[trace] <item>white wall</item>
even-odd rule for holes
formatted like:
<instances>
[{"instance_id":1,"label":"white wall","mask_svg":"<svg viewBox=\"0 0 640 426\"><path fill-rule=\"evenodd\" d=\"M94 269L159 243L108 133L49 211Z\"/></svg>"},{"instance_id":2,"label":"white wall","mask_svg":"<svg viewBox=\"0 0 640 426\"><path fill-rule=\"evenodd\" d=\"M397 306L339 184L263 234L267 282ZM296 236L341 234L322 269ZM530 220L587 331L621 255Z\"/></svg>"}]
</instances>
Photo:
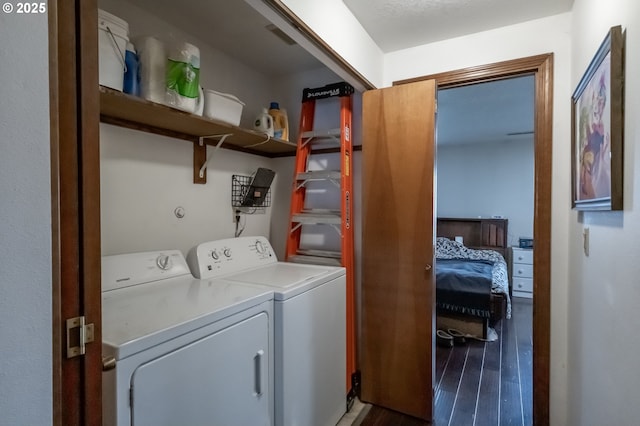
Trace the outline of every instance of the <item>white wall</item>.
<instances>
[{"instance_id":1,"label":"white wall","mask_svg":"<svg viewBox=\"0 0 640 426\"><path fill-rule=\"evenodd\" d=\"M568 276L568 234L570 210L569 182L570 146L566 142L570 137L570 112L568 104L572 90L570 82L571 13L567 13L520 24L386 54L384 77L385 85L390 85L393 81L473 66L547 53L554 53L554 100L552 188L552 210L551 319L552 323L551 336L550 418L553 425L566 425L568 392L567 385L567 336Z\"/></svg>"},{"instance_id":2,"label":"white wall","mask_svg":"<svg viewBox=\"0 0 640 426\"><path fill-rule=\"evenodd\" d=\"M508 219L508 245L518 245L518 237L533 237L534 187L534 178L533 141L529 139L520 141L507 141L491 143L456 145L438 145L437 150L437 217L490 217L500 215Z\"/></svg>"},{"instance_id":3,"label":"white wall","mask_svg":"<svg viewBox=\"0 0 640 426\"><path fill-rule=\"evenodd\" d=\"M0 51L0 79L2 83L0 109L0 227L0 421L4 425L50 425L52 421L52 274L51 205L48 62L48 28L46 15L23 15L0 13L0 37L2 44Z\"/></svg>"},{"instance_id":4,"label":"white wall","mask_svg":"<svg viewBox=\"0 0 640 426\"><path fill-rule=\"evenodd\" d=\"M624 212L570 212L570 273L569 290L568 357L571 361L568 368L569 425L637 424L640 414L639 395L637 379L640 375L637 354L640 350L640 339L638 335L640 296L639 276L640 232L640 152L638 148L640 141L640 101L637 96L640 91L640 4L635 0L613 0L606 2L594 0L575 0L573 13L571 71L571 87L575 88L610 27L621 24L626 33L626 54L624 154ZM590 253L587 257L582 250L582 229L590 228Z\"/></svg>"},{"instance_id":5,"label":"white wall","mask_svg":"<svg viewBox=\"0 0 640 426\"><path fill-rule=\"evenodd\" d=\"M250 175L259 167L271 168L271 162L268 158L221 149L214 153L214 147L207 147L208 155L213 157L207 168L207 185L193 185L193 148L190 142L135 131L101 123L101 210L102 254L107 255L139 251L173 249L180 249L186 255L190 248L202 242L235 236L234 211L231 205L231 180L233 174ZM263 214L243 215L246 226L243 235L263 235L269 237L271 208L267 208ZM182 219L177 218L173 211L178 207L182 207L186 213ZM274 183L274 191L280 177L276 176Z\"/></svg>"}]
</instances>

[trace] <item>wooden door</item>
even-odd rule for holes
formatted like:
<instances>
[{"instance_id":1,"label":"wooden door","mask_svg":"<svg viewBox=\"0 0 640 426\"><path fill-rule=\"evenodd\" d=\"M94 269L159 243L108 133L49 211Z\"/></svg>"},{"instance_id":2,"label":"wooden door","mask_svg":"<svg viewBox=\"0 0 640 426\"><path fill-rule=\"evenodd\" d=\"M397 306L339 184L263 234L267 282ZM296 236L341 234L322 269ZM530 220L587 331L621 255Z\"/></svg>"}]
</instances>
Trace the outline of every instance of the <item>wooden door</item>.
<instances>
[{"instance_id":1,"label":"wooden door","mask_svg":"<svg viewBox=\"0 0 640 426\"><path fill-rule=\"evenodd\" d=\"M99 118L97 28L97 1L57 0L49 3L51 142L52 163L53 291L53 424L57 426L101 426L101 383L102 371L101 348L100 197L99 176ZM66 319L84 317L86 324L94 324L93 343L86 344L86 354L68 357ZM70 333L70 346L78 346L79 331L76 327Z\"/></svg>"},{"instance_id":2,"label":"wooden door","mask_svg":"<svg viewBox=\"0 0 640 426\"><path fill-rule=\"evenodd\" d=\"M432 80L365 92L363 96L363 246L361 345L362 400L430 421L433 411L434 375L433 352L435 286L432 266L434 262L434 163L435 81Z\"/></svg>"}]
</instances>

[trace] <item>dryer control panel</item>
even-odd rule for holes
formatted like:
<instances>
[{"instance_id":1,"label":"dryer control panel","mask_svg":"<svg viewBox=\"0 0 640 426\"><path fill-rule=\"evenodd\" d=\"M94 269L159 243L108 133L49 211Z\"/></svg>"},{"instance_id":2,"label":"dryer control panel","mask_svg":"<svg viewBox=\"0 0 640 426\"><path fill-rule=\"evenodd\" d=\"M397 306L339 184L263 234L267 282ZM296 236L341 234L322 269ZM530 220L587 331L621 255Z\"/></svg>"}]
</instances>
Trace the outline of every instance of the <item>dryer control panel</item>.
<instances>
[{"instance_id":1,"label":"dryer control panel","mask_svg":"<svg viewBox=\"0 0 640 426\"><path fill-rule=\"evenodd\" d=\"M189 276L190 272L184 257L179 250L160 251L132 253L106 256L102 256L102 291L108 291L175 277Z\"/></svg>"},{"instance_id":2,"label":"dryer control panel","mask_svg":"<svg viewBox=\"0 0 640 426\"><path fill-rule=\"evenodd\" d=\"M190 250L187 257L187 261L193 275L197 278L204 279L221 277L225 275L236 273L277 262L277 258L270 243L265 237L260 236L224 239L202 243Z\"/></svg>"}]
</instances>

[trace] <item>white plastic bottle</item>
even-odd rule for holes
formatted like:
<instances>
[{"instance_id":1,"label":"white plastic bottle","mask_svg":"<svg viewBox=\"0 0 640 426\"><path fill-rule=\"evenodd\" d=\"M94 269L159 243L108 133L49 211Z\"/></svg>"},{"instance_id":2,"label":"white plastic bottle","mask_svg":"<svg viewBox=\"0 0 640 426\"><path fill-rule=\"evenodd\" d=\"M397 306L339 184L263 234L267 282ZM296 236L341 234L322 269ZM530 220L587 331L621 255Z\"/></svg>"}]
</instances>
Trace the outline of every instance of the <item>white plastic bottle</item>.
<instances>
[{"instance_id":1,"label":"white plastic bottle","mask_svg":"<svg viewBox=\"0 0 640 426\"><path fill-rule=\"evenodd\" d=\"M267 108L263 108L262 112L257 116L254 125L254 129L258 131L265 132L269 137L274 137L274 128L273 117L269 113Z\"/></svg>"}]
</instances>

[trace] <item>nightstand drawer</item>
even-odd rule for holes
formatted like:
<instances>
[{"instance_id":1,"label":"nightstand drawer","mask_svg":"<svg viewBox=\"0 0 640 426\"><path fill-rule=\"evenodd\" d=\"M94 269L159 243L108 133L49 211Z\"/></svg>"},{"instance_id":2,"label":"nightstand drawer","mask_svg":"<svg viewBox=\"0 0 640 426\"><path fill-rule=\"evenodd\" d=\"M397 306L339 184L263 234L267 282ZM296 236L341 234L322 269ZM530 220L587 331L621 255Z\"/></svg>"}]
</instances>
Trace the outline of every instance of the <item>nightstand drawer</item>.
<instances>
[{"instance_id":1,"label":"nightstand drawer","mask_svg":"<svg viewBox=\"0 0 640 426\"><path fill-rule=\"evenodd\" d=\"M529 264L533 264L533 250L528 250L514 249L513 252L513 258L514 268L516 263Z\"/></svg>"},{"instance_id":2,"label":"nightstand drawer","mask_svg":"<svg viewBox=\"0 0 640 426\"><path fill-rule=\"evenodd\" d=\"M533 278L533 265L529 264L519 264L514 262L512 266L513 270L512 271L512 275L515 282L515 278Z\"/></svg>"},{"instance_id":3,"label":"nightstand drawer","mask_svg":"<svg viewBox=\"0 0 640 426\"><path fill-rule=\"evenodd\" d=\"M514 277L513 282L513 291L528 292L533 292L533 279L531 278L518 278Z\"/></svg>"}]
</instances>

